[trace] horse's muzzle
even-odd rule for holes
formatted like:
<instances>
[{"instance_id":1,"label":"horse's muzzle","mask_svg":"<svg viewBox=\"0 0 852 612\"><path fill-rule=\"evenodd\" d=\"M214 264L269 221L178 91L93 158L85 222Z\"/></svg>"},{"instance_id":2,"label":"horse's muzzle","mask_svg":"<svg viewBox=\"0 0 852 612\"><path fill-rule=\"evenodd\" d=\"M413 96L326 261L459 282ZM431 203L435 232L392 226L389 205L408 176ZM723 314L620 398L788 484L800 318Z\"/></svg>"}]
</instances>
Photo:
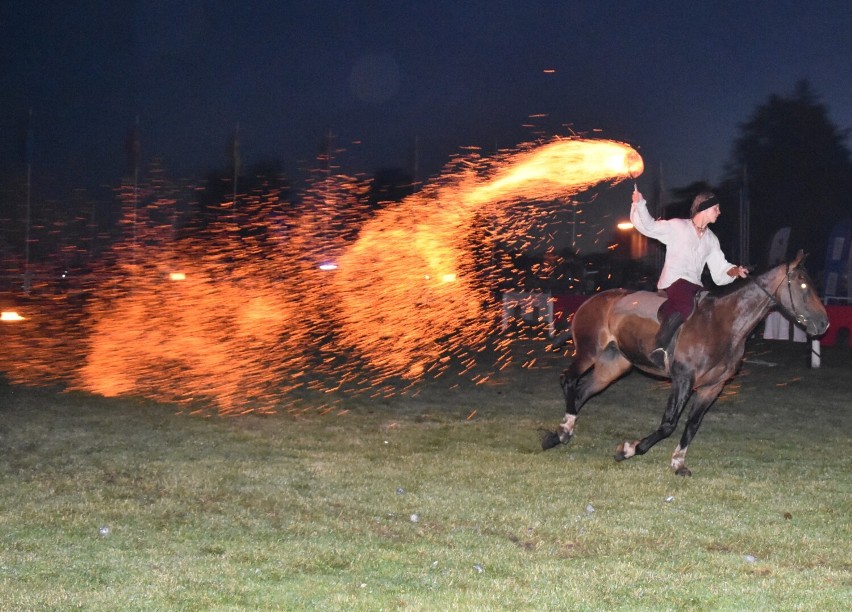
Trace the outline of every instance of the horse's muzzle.
<instances>
[{"instance_id":1,"label":"horse's muzzle","mask_svg":"<svg viewBox=\"0 0 852 612\"><path fill-rule=\"evenodd\" d=\"M823 335L829 327L829 321L827 317L821 317L817 319L808 319L805 323L804 327L806 332L809 337L817 337Z\"/></svg>"}]
</instances>

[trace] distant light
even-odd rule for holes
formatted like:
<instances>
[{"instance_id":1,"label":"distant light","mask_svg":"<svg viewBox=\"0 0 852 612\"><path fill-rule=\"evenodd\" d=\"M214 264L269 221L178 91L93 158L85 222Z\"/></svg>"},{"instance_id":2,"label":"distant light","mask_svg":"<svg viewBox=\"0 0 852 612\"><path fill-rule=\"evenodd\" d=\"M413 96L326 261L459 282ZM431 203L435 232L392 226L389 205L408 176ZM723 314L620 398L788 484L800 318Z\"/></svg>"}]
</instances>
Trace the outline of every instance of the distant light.
<instances>
[{"instance_id":1,"label":"distant light","mask_svg":"<svg viewBox=\"0 0 852 612\"><path fill-rule=\"evenodd\" d=\"M173 281L182 281L186 279L186 277L185 273L181 272L173 272L169 274L169 279Z\"/></svg>"},{"instance_id":2,"label":"distant light","mask_svg":"<svg viewBox=\"0 0 852 612\"><path fill-rule=\"evenodd\" d=\"M446 283L453 282L456 280L456 275L452 273L450 273L442 275L442 281Z\"/></svg>"},{"instance_id":3,"label":"distant light","mask_svg":"<svg viewBox=\"0 0 852 612\"><path fill-rule=\"evenodd\" d=\"M15 322L25 320L24 317L20 316L16 311L2 311L0 314L0 321L7 322Z\"/></svg>"},{"instance_id":4,"label":"distant light","mask_svg":"<svg viewBox=\"0 0 852 612\"><path fill-rule=\"evenodd\" d=\"M330 262L326 262L319 265L319 270L329 271L338 269L338 265L336 263Z\"/></svg>"},{"instance_id":5,"label":"distant light","mask_svg":"<svg viewBox=\"0 0 852 612\"><path fill-rule=\"evenodd\" d=\"M552 68L548 68L543 70L543 72L546 74L552 74L556 73L556 70Z\"/></svg>"},{"instance_id":6,"label":"distant light","mask_svg":"<svg viewBox=\"0 0 852 612\"><path fill-rule=\"evenodd\" d=\"M617 228L620 230L629 230L634 228L634 226L631 222L627 221L625 221L617 223Z\"/></svg>"}]
</instances>

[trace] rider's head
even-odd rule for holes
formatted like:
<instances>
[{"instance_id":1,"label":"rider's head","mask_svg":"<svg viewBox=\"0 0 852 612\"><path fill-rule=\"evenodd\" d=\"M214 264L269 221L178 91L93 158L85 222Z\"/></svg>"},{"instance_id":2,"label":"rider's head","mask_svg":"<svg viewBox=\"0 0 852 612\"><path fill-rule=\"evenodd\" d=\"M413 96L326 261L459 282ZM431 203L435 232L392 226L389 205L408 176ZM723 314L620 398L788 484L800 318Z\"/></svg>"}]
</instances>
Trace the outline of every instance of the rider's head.
<instances>
[{"instance_id":1,"label":"rider's head","mask_svg":"<svg viewBox=\"0 0 852 612\"><path fill-rule=\"evenodd\" d=\"M714 222L720 213L719 200L712 192L707 191L698 194L694 199L690 211L690 218L695 219L695 217L703 213L708 222Z\"/></svg>"}]
</instances>

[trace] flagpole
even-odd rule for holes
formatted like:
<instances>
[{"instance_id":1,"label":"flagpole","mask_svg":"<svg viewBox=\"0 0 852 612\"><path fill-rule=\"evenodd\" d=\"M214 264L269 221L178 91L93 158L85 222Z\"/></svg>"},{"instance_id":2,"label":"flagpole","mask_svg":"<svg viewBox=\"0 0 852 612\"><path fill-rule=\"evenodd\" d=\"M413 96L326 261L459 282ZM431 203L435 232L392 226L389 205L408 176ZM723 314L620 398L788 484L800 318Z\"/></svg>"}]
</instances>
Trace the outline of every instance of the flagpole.
<instances>
[{"instance_id":1,"label":"flagpole","mask_svg":"<svg viewBox=\"0 0 852 612\"><path fill-rule=\"evenodd\" d=\"M663 162L659 161L658 184L658 198L656 204L656 219L662 219L665 208L664 199L665 201L665 192L663 166ZM658 244L654 251L654 266L657 271L661 270L663 263L663 253Z\"/></svg>"},{"instance_id":2,"label":"flagpole","mask_svg":"<svg viewBox=\"0 0 852 612\"><path fill-rule=\"evenodd\" d=\"M237 122L235 129L233 145L233 201L232 205L234 214L236 213L238 172L240 163L239 138L239 122Z\"/></svg>"},{"instance_id":3,"label":"flagpole","mask_svg":"<svg viewBox=\"0 0 852 612\"><path fill-rule=\"evenodd\" d=\"M137 218L138 196L139 164L139 156L137 153L134 158L134 179L133 202L133 211L132 220L133 228L132 251L132 262L134 273L136 269L137 237ZM133 146L136 147L139 136L139 124L140 122L139 115L137 115L134 136L134 141Z\"/></svg>"},{"instance_id":4,"label":"flagpole","mask_svg":"<svg viewBox=\"0 0 852 612\"><path fill-rule=\"evenodd\" d=\"M750 204L748 192L748 188L747 165L744 163L742 173L742 183L740 191L740 255L741 265L747 266L750 264L749 257L750 246L749 242L750 228Z\"/></svg>"},{"instance_id":5,"label":"flagpole","mask_svg":"<svg viewBox=\"0 0 852 612\"><path fill-rule=\"evenodd\" d=\"M30 238L31 216L31 189L33 137L32 126L32 108L29 111L29 121L26 146L27 164L26 193L25 245L25 259L24 274L23 291L25 295L29 295L31 288L31 281L29 265L30 263Z\"/></svg>"},{"instance_id":6,"label":"flagpole","mask_svg":"<svg viewBox=\"0 0 852 612\"><path fill-rule=\"evenodd\" d=\"M416 186L419 180L419 145L420 147L419 139L419 135L415 135L414 149L413 172L413 182Z\"/></svg>"}]
</instances>

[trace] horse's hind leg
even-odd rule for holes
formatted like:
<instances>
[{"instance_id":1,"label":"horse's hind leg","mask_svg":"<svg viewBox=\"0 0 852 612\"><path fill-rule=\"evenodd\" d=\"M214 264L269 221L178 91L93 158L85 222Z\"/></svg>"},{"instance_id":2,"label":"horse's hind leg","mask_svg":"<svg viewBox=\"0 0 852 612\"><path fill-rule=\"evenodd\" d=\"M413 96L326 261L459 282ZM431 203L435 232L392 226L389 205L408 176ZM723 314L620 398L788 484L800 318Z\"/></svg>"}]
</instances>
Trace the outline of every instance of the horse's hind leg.
<instances>
[{"instance_id":1,"label":"horse's hind leg","mask_svg":"<svg viewBox=\"0 0 852 612\"><path fill-rule=\"evenodd\" d=\"M561 377L561 382L566 402L566 413L556 432L549 432L542 438L542 448L546 450L562 443L567 443L573 435L575 423L579 412L588 399L601 391L629 370L632 364L612 345L608 345L596 359L575 359ZM594 369L588 372L593 363Z\"/></svg>"},{"instance_id":2,"label":"horse's hind leg","mask_svg":"<svg viewBox=\"0 0 852 612\"><path fill-rule=\"evenodd\" d=\"M581 378L586 374L593 364L592 358L575 355L569 367L564 370L560 377L560 381L566 405L566 414L556 432L546 431L542 437L541 442L543 450L547 450L568 441L572 435L574 422L578 411L576 401L577 388Z\"/></svg>"},{"instance_id":3,"label":"horse's hind leg","mask_svg":"<svg viewBox=\"0 0 852 612\"><path fill-rule=\"evenodd\" d=\"M594 362L590 359L575 358L569 367L564 370L560 377L560 382L565 400L566 410L564 418L555 432L549 431L542 436L541 444L544 451L563 443L567 443L573 435L573 429L579 409L582 405L577 403L577 391L581 380L584 376L588 377L588 372Z\"/></svg>"}]
</instances>

